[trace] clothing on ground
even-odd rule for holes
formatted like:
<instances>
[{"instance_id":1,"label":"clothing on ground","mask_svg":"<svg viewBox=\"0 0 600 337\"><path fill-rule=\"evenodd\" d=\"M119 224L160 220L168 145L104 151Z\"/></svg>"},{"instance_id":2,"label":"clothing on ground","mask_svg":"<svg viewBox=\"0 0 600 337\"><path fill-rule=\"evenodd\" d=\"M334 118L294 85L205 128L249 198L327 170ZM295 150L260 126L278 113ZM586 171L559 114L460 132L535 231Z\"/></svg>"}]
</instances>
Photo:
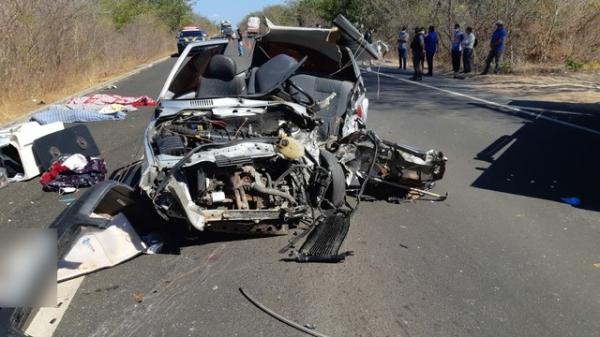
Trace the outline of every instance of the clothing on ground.
<instances>
[{"instance_id":1,"label":"clothing on ground","mask_svg":"<svg viewBox=\"0 0 600 337\"><path fill-rule=\"evenodd\" d=\"M104 180L107 172L107 168L104 159L100 158L87 158L79 154L74 154L70 156L63 156L52 164L48 171L43 173L40 179L40 183L42 184L45 191L59 191L66 188L79 188L92 186Z\"/></svg>"},{"instance_id":2,"label":"clothing on ground","mask_svg":"<svg viewBox=\"0 0 600 337\"><path fill-rule=\"evenodd\" d=\"M112 113L101 113L97 107L88 107L84 106L71 108L63 105L51 105L45 110L34 114L31 118L31 120L43 125L55 122L71 123L82 122L104 121L111 120L122 120L126 118L127 114L123 111L119 111Z\"/></svg>"},{"instance_id":3,"label":"clothing on ground","mask_svg":"<svg viewBox=\"0 0 600 337\"><path fill-rule=\"evenodd\" d=\"M70 99L66 104L68 105L77 104L102 105L113 104L130 105L134 107L149 106L156 106L156 101L147 96L131 97L127 97L111 94L95 94L90 96L84 96Z\"/></svg>"}]
</instances>

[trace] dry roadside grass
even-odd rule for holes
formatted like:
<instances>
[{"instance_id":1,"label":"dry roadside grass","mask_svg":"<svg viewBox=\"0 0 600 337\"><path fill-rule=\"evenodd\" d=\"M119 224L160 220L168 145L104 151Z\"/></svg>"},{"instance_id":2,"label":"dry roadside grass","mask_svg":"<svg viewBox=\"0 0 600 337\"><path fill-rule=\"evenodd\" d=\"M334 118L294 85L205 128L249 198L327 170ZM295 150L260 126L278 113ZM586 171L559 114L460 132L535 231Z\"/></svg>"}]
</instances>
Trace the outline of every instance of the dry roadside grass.
<instances>
[{"instance_id":1,"label":"dry roadside grass","mask_svg":"<svg viewBox=\"0 0 600 337\"><path fill-rule=\"evenodd\" d=\"M596 103L600 112L600 72L593 70L577 72L564 71L564 65L557 66L547 65L526 65L516 69L515 73L507 74L481 76L475 75L467 77L460 83L475 87L481 90L495 92L507 97L520 98L526 98L530 100L573 103ZM438 75L451 72L447 64L439 62L435 65ZM380 65L398 68L398 60L394 57L388 57ZM407 69L412 70L412 61L409 60Z\"/></svg>"},{"instance_id":2,"label":"dry roadside grass","mask_svg":"<svg viewBox=\"0 0 600 337\"><path fill-rule=\"evenodd\" d=\"M521 98L526 98L530 100L575 103L597 103L600 111L600 74L596 73L567 73L532 75L512 75L476 76L465 79L465 84L471 85L483 90L495 92L508 97Z\"/></svg>"},{"instance_id":3,"label":"dry roadside grass","mask_svg":"<svg viewBox=\"0 0 600 337\"><path fill-rule=\"evenodd\" d=\"M40 107L39 102L49 103L124 73L140 65L170 54L175 48L175 36L160 19L152 15L139 15L132 21L121 27L117 28L109 17L102 14L101 9L94 0L5 0L0 7L0 89L0 124L17 119L25 113Z\"/></svg>"},{"instance_id":4,"label":"dry roadside grass","mask_svg":"<svg viewBox=\"0 0 600 337\"><path fill-rule=\"evenodd\" d=\"M0 125L5 124L38 109L42 109L47 105L64 99L71 96L76 93L97 85L108 81L134 70L142 64L149 63L163 58L172 54L172 49L148 58L133 60L128 60L119 64L119 68L104 69L100 69L92 71L85 76L74 78L56 90L51 90L28 95L21 93L14 93L9 97L0 99Z\"/></svg>"}]
</instances>

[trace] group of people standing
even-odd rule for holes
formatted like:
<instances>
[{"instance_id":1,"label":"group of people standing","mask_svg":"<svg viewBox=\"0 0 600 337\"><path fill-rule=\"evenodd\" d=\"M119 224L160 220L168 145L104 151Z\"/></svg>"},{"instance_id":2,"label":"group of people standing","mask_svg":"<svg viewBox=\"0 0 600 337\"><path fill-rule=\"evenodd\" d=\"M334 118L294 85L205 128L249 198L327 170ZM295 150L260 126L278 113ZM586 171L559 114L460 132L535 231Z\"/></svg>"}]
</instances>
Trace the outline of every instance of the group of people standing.
<instances>
[{"instance_id":1,"label":"group of people standing","mask_svg":"<svg viewBox=\"0 0 600 337\"><path fill-rule=\"evenodd\" d=\"M433 69L434 57L438 49L439 42L439 38L434 26L430 26L426 34L424 27L416 27L414 36L409 46L410 35L407 31L407 27L404 26L398 36L398 44L399 68L406 70L407 66L407 60L409 49L411 49L414 72L412 79L416 81L421 81L424 73L424 63L427 62L428 71L426 76L433 76ZM451 39L452 69L456 78L460 72L462 62L463 73L468 74L473 71L473 63L474 49L477 45L477 40L472 27L467 27L463 33L459 24L455 24ZM488 73L493 61L495 64L494 72L498 73L500 69L501 59L505 44L507 33L502 21L496 21L496 29L492 35L490 45L490 51L486 59L483 75Z\"/></svg>"}]
</instances>

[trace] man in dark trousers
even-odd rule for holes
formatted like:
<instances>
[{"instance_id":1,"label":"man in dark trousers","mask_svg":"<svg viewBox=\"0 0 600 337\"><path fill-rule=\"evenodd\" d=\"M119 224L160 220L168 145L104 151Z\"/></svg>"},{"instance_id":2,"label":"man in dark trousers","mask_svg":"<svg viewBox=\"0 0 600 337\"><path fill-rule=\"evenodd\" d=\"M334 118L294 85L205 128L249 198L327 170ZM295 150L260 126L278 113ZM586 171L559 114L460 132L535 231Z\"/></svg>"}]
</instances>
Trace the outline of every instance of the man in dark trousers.
<instances>
[{"instance_id":1,"label":"man in dark trousers","mask_svg":"<svg viewBox=\"0 0 600 337\"><path fill-rule=\"evenodd\" d=\"M415 30L415 35L411 43L411 47L413 59L414 74L411 80L421 81L423 73L422 64L425 57L425 47L424 28L417 27Z\"/></svg>"},{"instance_id":2,"label":"man in dark trousers","mask_svg":"<svg viewBox=\"0 0 600 337\"><path fill-rule=\"evenodd\" d=\"M472 27L467 27L465 32L465 36L462 42L463 54L463 65L464 73L467 74L472 71L473 57L473 53L475 45L476 38L473 32Z\"/></svg>"},{"instance_id":3,"label":"man in dark trousers","mask_svg":"<svg viewBox=\"0 0 600 337\"><path fill-rule=\"evenodd\" d=\"M460 26L457 22L454 26L454 31L452 36L451 47L452 64L453 68L454 76L456 77L460 70L462 50L462 41L464 37L464 33L460 30Z\"/></svg>"},{"instance_id":4,"label":"man in dark trousers","mask_svg":"<svg viewBox=\"0 0 600 337\"><path fill-rule=\"evenodd\" d=\"M505 48L505 43L507 36L507 32L502 21L498 20L496 23L496 29L492 35L490 43L490 51L486 59L485 68L481 75L486 75L489 71L493 60L495 62L495 66L494 73L498 73L500 69L501 59L502 61L502 55Z\"/></svg>"},{"instance_id":5,"label":"man in dark trousers","mask_svg":"<svg viewBox=\"0 0 600 337\"><path fill-rule=\"evenodd\" d=\"M399 65L399 69L401 69L406 70L407 64L407 59L409 40L409 34L407 31L407 27L403 26L401 31L398 35L398 47Z\"/></svg>"},{"instance_id":6,"label":"man in dark trousers","mask_svg":"<svg viewBox=\"0 0 600 337\"><path fill-rule=\"evenodd\" d=\"M239 56L244 56L244 44L242 31L238 27L236 34L237 34L238 46L238 52Z\"/></svg>"},{"instance_id":7,"label":"man in dark trousers","mask_svg":"<svg viewBox=\"0 0 600 337\"><path fill-rule=\"evenodd\" d=\"M438 37L434 26L429 26L429 30L425 38L425 46L426 58L428 67L428 71L427 76L433 76L433 62L434 56L437 50L438 42Z\"/></svg>"}]
</instances>

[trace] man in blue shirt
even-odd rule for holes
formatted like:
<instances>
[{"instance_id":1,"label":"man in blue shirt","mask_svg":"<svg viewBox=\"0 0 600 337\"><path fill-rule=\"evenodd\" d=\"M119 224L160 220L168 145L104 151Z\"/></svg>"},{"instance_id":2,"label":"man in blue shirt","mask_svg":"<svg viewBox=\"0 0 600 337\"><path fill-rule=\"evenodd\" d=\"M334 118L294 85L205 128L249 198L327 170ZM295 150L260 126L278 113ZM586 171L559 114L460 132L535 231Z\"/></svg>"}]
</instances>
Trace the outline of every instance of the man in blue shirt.
<instances>
[{"instance_id":1,"label":"man in blue shirt","mask_svg":"<svg viewBox=\"0 0 600 337\"><path fill-rule=\"evenodd\" d=\"M454 75L456 77L460 70L462 50L462 41L464 38L464 33L460 30L460 26L457 22L454 26L454 31L452 36L451 47L452 63Z\"/></svg>"},{"instance_id":2,"label":"man in blue shirt","mask_svg":"<svg viewBox=\"0 0 600 337\"><path fill-rule=\"evenodd\" d=\"M425 46L426 58L428 67L428 71L427 76L433 76L433 60L437 49L438 41L437 33L435 31L435 26L429 26L429 31L425 38Z\"/></svg>"},{"instance_id":3,"label":"man in blue shirt","mask_svg":"<svg viewBox=\"0 0 600 337\"><path fill-rule=\"evenodd\" d=\"M498 73L500 69L500 64L502 59L502 55L505 48L505 44L507 36L507 32L502 21L498 20L496 23L496 29L492 35L490 45L490 51L486 59L485 68L481 75L486 75L489 71L493 60L495 62L495 66L494 73Z\"/></svg>"}]
</instances>

